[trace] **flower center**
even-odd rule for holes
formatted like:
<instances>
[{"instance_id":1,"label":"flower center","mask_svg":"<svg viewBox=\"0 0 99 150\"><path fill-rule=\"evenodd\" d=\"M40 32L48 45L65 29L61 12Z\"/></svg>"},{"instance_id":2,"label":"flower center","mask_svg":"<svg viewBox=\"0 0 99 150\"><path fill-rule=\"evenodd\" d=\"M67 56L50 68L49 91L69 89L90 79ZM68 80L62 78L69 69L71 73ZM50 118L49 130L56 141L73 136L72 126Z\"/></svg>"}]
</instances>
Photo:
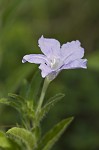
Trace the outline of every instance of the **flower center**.
<instances>
[{"instance_id":1,"label":"flower center","mask_svg":"<svg viewBox=\"0 0 99 150\"><path fill-rule=\"evenodd\" d=\"M54 58L51 60L51 68L55 70L59 68L60 66L60 59L56 58L58 59Z\"/></svg>"}]
</instances>

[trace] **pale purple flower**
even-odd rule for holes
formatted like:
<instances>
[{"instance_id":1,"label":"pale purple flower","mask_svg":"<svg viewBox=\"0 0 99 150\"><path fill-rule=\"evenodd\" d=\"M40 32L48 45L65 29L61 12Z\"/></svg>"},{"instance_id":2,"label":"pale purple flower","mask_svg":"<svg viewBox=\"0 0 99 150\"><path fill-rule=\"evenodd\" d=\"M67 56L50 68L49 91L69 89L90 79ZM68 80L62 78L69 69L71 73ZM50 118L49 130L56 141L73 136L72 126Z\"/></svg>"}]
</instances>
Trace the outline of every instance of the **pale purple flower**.
<instances>
[{"instance_id":1,"label":"pale purple flower","mask_svg":"<svg viewBox=\"0 0 99 150\"><path fill-rule=\"evenodd\" d=\"M86 63L87 63L87 59L82 59L82 58L84 55L84 48L82 48L80 43L77 39L76 41L68 42L65 45L64 43L61 47L59 42L55 39L44 38L42 35L41 37L38 41L39 46L43 54L33 54L25 55L22 60L23 63L27 62L27 61L31 63L40 64L39 69L41 69L41 73L43 78L48 77L52 80L54 79L61 70L66 69L84 68L87 68Z\"/></svg>"}]
</instances>

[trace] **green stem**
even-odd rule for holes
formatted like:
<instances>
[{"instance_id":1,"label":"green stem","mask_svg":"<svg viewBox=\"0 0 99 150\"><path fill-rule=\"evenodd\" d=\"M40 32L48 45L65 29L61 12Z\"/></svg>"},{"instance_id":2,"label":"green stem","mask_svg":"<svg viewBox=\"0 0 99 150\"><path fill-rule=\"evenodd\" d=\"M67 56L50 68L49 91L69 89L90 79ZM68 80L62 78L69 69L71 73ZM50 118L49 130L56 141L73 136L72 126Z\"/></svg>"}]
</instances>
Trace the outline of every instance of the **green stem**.
<instances>
[{"instance_id":1,"label":"green stem","mask_svg":"<svg viewBox=\"0 0 99 150\"><path fill-rule=\"evenodd\" d=\"M47 79L49 78L45 78L43 86L41 93L41 94L37 108L37 112L36 110L37 113L41 108L45 95L47 89L50 82L51 81Z\"/></svg>"}]
</instances>

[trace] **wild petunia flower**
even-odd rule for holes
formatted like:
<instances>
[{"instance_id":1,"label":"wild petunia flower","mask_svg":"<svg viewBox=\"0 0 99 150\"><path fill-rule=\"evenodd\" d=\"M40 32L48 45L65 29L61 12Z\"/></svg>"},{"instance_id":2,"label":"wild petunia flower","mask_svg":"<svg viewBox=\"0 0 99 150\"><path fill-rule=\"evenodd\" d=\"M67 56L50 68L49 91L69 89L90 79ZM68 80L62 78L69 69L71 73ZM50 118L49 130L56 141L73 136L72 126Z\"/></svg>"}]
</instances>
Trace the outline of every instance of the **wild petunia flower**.
<instances>
[{"instance_id":1,"label":"wild petunia flower","mask_svg":"<svg viewBox=\"0 0 99 150\"><path fill-rule=\"evenodd\" d=\"M82 59L82 58L84 55L84 48L83 48L80 46L81 44L78 40L70 42L67 42L65 45L64 43L61 47L59 42L60 41L58 41L54 39L44 38L42 35L41 37L38 41L39 46L43 54L33 54L25 55L22 60L23 63L28 62L38 64L40 64L39 69L41 69L41 74L43 78L47 77L51 80L53 80L58 74L61 70L66 69L86 68L87 68L86 63L87 65L87 59Z\"/></svg>"}]
</instances>

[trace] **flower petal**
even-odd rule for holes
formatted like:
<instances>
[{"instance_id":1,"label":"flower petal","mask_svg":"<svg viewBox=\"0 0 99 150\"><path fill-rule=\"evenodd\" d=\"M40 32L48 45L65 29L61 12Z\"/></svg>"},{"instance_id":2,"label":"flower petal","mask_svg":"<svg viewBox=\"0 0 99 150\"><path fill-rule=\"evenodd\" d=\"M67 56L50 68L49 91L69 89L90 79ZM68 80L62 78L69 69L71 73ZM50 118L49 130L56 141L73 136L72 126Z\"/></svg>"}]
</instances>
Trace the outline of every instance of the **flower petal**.
<instances>
[{"instance_id":1,"label":"flower petal","mask_svg":"<svg viewBox=\"0 0 99 150\"><path fill-rule=\"evenodd\" d=\"M28 54L30 55L25 55L22 60L22 63L24 63L28 61L28 62L38 64L45 63L49 63L46 56L45 56L41 54Z\"/></svg>"},{"instance_id":2,"label":"flower petal","mask_svg":"<svg viewBox=\"0 0 99 150\"><path fill-rule=\"evenodd\" d=\"M51 68L45 64L41 64L39 67L40 70L41 68L41 74L44 79L48 74L50 74L52 72Z\"/></svg>"},{"instance_id":3,"label":"flower petal","mask_svg":"<svg viewBox=\"0 0 99 150\"><path fill-rule=\"evenodd\" d=\"M58 41L54 39L44 38L42 35L41 38L38 40L39 46L42 52L49 58L54 57L52 56L56 57L54 56L59 57L60 57L60 45L59 41Z\"/></svg>"},{"instance_id":4,"label":"flower petal","mask_svg":"<svg viewBox=\"0 0 99 150\"><path fill-rule=\"evenodd\" d=\"M87 68L86 63L87 65L87 59L77 59L79 60L75 60L69 63L64 65L61 69L61 70L64 69L69 69L82 68L86 69Z\"/></svg>"},{"instance_id":5,"label":"flower petal","mask_svg":"<svg viewBox=\"0 0 99 150\"><path fill-rule=\"evenodd\" d=\"M67 43L62 45L61 50L62 55L64 60L64 63L67 64L70 62L75 60L78 59L82 58L84 55L84 47L83 49L80 45L80 43L77 39L76 41L68 42Z\"/></svg>"}]
</instances>

